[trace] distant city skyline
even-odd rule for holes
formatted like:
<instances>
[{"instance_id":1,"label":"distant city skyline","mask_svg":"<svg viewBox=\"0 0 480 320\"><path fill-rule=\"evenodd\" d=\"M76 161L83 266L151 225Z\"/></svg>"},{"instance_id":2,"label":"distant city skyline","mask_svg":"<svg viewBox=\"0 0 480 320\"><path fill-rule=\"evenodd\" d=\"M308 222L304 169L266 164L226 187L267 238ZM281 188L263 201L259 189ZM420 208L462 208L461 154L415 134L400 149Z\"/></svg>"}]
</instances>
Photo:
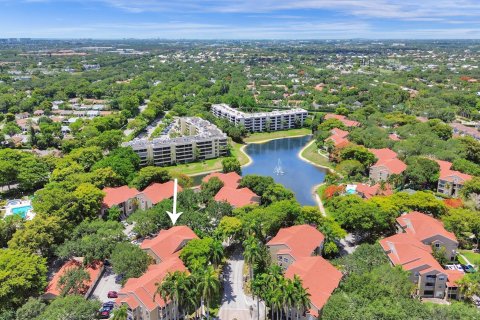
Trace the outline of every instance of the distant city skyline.
<instances>
[{"instance_id":1,"label":"distant city skyline","mask_svg":"<svg viewBox=\"0 0 480 320\"><path fill-rule=\"evenodd\" d=\"M343 39L360 38L383 39L480 39L480 0L461 0L457 1L439 0L295 0L180 0L176 1L150 0L0 0L0 38L81 38L104 39L139 38L190 39Z\"/></svg>"}]
</instances>

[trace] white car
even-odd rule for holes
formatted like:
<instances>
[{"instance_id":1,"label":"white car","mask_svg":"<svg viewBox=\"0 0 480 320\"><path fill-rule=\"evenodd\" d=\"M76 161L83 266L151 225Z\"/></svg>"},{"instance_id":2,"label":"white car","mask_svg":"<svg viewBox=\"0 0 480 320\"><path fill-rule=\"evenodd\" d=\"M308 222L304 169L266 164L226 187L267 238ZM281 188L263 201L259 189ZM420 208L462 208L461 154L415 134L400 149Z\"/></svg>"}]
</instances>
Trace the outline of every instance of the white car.
<instances>
[{"instance_id":1,"label":"white car","mask_svg":"<svg viewBox=\"0 0 480 320\"><path fill-rule=\"evenodd\" d=\"M454 266L455 270L459 271L464 272L464 271L460 264L455 264Z\"/></svg>"}]
</instances>

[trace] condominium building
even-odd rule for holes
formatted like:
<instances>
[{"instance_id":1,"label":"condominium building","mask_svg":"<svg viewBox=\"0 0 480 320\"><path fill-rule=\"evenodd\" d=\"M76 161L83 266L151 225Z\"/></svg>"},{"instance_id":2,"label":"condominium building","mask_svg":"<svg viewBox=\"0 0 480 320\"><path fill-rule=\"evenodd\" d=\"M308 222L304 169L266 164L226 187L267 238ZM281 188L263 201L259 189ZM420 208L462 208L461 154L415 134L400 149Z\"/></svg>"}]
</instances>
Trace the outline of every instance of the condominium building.
<instances>
[{"instance_id":1,"label":"condominium building","mask_svg":"<svg viewBox=\"0 0 480 320\"><path fill-rule=\"evenodd\" d=\"M308 115L308 111L300 108L294 108L286 110L267 112L247 113L240 111L225 104L214 104L211 109L212 113L217 117L226 119L230 122L236 125L242 125L249 131L254 132L265 131L267 130L274 131L294 128L296 127L302 127Z\"/></svg>"},{"instance_id":2,"label":"condominium building","mask_svg":"<svg viewBox=\"0 0 480 320\"><path fill-rule=\"evenodd\" d=\"M210 159L227 155L228 151L227 136L219 129L214 125L207 121L197 117L184 117L176 119L165 134L152 140L144 139L136 139L123 144L123 146L130 146L140 157L142 167L151 164L157 166L164 166L192 162L198 160Z\"/></svg>"}]
</instances>

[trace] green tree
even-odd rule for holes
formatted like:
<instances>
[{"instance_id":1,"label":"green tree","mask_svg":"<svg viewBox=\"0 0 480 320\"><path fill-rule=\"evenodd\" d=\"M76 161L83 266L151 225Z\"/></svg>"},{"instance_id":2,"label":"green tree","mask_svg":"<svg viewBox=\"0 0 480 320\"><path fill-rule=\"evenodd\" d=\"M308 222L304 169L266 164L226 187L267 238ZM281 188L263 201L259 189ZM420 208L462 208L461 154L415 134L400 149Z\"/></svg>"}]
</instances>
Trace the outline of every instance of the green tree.
<instances>
[{"instance_id":1,"label":"green tree","mask_svg":"<svg viewBox=\"0 0 480 320\"><path fill-rule=\"evenodd\" d=\"M411 157L406 159L407 168L404 174L407 180L410 184L412 188L420 190L428 189L432 189L436 187L439 177L440 166L434 161L426 158L418 157Z\"/></svg>"},{"instance_id":2,"label":"green tree","mask_svg":"<svg viewBox=\"0 0 480 320\"><path fill-rule=\"evenodd\" d=\"M207 266L206 268L198 271L199 272L197 276L198 281L197 286L198 286L198 290L202 298L202 304L206 302L207 309L206 307L207 313L207 319L211 318L210 317L210 304L213 300L220 290L220 282L217 273L212 266Z\"/></svg>"},{"instance_id":3,"label":"green tree","mask_svg":"<svg viewBox=\"0 0 480 320\"><path fill-rule=\"evenodd\" d=\"M144 189L148 186L153 183L163 183L168 181L172 178L169 173L166 169L161 168L152 166L148 166L141 169L135 177L130 184L136 188L140 190Z\"/></svg>"},{"instance_id":4,"label":"green tree","mask_svg":"<svg viewBox=\"0 0 480 320\"><path fill-rule=\"evenodd\" d=\"M57 298L49 305L47 307L44 312L40 315L39 319L46 320L72 319L79 320L88 320L95 319L97 313L101 305L101 303L97 300L87 300L80 296L74 295L69 295L69 296Z\"/></svg>"},{"instance_id":5,"label":"green tree","mask_svg":"<svg viewBox=\"0 0 480 320\"><path fill-rule=\"evenodd\" d=\"M123 243L118 243L115 247L110 258L113 266L113 270L116 274L120 274L124 275L124 279L134 278L138 278L146 271L148 266L151 262L151 259L146 252L145 252L138 247L127 242Z\"/></svg>"},{"instance_id":6,"label":"green tree","mask_svg":"<svg viewBox=\"0 0 480 320\"><path fill-rule=\"evenodd\" d=\"M367 168L374 164L376 160L375 155L372 153L366 148L362 146L354 145L350 145L343 148L340 152L340 158L343 160L356 160L362 164Z\"/></svg>"},{"instance_id":7,"label":"green tree","mask_svg":"<svg viewBox=\"0 0 480 320\"><path fill-rule=\"evenodd\" d=\"M50 257L53 252L53 247L63 241L65 236L65 230L63 227L63 222L60 218L52 216L53 217L44 217L38 216L31 220L26 222L22 228L16 231L12 238L8 243L9 248L20 250L26 252L39 254L45 257Z\"/></svg>"},{"instance_id":8,"label":"green tree","mask_svg":"<svg viewBox=\"0 0 480 320\"><path fill-rule=\"evenodd\" d=\"M42 293L47 283L46 278L47 269L45 259L38 256L21 251L12 249L4 249L0 251L0 277L0 310L19 307L27 301L28 297Z\"/></svg>"},{"instance_id":9,"label":"green tree","mask_svg":"<svg viewBox=\"0 0 480 320\"><path fill-rule=\"evenodd\" d=\"M113 311L113 315L112 320L127 320L128 318L128 311L127 306L123 304L123 305Z\"/></svg>"},{"instance_id":10,"label":"green tree","mask_svg":"<svg viewBox=\"0 0 480 320\"><path fill-rule=\"evenodd\" d=\"M90 280L90 276L88 272L82 267L69 268L62 276L61 276L57 285L57 289L60 291L60 295L63 296L74 294L79 295L85 293L88 288L86 284Z\"/></svg>"},{"instance_id":11,"label":"green tree","mask_svg":"<svg viewBox=\"0 0 480 320\"><path fill-rule=\"evenodd\" d=\"M33 319L35 319L43 313L46 307L46 306L41 300L33 298L29 298L27 302L18 309L17 308L16 315L16 320Z\"/></svg>"},{"instance_id":12,"label":"green tree","mask_svg":"<svg viewBox=\"0 0 480 320\"><path fill-rule=\"evenodd\" d=\"M223 160L222 161L222 169L224 173L235 172L241 175L241 166L239 161L235 158L231 157L232 158L227 158Z\"/></svg>"}]
</instances>

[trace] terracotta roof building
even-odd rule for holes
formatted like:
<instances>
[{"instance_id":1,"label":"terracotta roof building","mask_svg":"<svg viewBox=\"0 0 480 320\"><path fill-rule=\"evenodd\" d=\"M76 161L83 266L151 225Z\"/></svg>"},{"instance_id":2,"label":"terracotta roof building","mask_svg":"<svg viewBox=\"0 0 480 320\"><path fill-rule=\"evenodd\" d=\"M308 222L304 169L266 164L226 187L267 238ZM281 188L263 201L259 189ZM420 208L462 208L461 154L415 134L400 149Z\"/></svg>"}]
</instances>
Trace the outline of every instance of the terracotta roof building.
<instances>
[{"instance_id":1,"label":"terracotta roof building","mask_svg":"<svg viewBox=\"0 0 480 320\"><path fill-rule=\"evenodd\" d=\"M380 183L376 183L376 184L369 186L371 185L360 183L358 183L357 182L355 192L363 198L368 199L378 195L387 196L393 194L393 191L391 187L388 183L386 183L384 189L382 190Z\"/></svg>"},{"instance_id":2,"label":"terracotta roof building","mask_svg":"<svg viewBox=\"0 0 480 320\"><path fill-rule=\"evenodd\" d=\"M409 213L408 213L401 216L396 219L399 231L404 232L410 235L425 244L430 246L434 245L436 248L445 247L447 258L452 261L455 260L456 252L458 246L458 242L454 234L445 229L442 222L421 212L414 211Z\"/></svg>"},{"instance_id":3,"label":"terracotta roof building","mask_svg":"<svg viewBox=\"0 0 480 320\"><path fill-rule=\"evenodd\" d=\"M460 293L457 286L454 282L459 279L459 275L455 274L453 278L449 279L449 274L437 261L432 255L432 250L431 246L424 244L409 233L400 233L393 236L380 240L380 244L387 255L392 265L399 266L410 273L410 279L416 286L416 294L421 297L430 298L440 298L438 299L451 298L456 299L460 298Z\"/></svg>"},{"instance_id":4,"label":"terracotta roof building","mask_svg":"<svg viewBox=\"0 0 480 320\"><path fill-rule=\"evenodd\" d=\"M347 119L346 117L342 115L332 114L326 114L324 118L326 119L324 120L332 119L336 119L342 122L345 126L350 127L356 127L360 126L360 124L359 122Z\"/></svg>"},{"instance_id":5,"label":"terracotta roof building","mask_svg":"<svg viewBox=\"0 0 480 320\"><path fill-rule=\"evenodd\" d=\"M302 281L302 285L310 295L311 306L306 315L312 315L315 319L319 316L322 309L335 289L337 288L342 277L342 273L326 260L318 256L313 257L305 257L298 260L291 265L286 272L284 276L292 280L296 274ZM293 314L291 319L294 319Z\"/></svg>"},{"instance_id":6,"label":"terracotta roof building","mask_svg":"<svg viewBox=\"0 0 480 320\"><path fill-rule=\"evenodd\" d=\"M437 191L444 194L448 196L458 197L460 191L463 187L466 182L472 179L472 175L465 174L451 169L453 163L449 162L440 160L434 160L439 164L440 168L440 174L438 183L437 187Z\"/></svg>"},{"instance_id":7,"label":"terracotta roof building","mask_svg":"<svg viewBox=\"0 0 480 320\"><path fill-rule=\"evenodd\" d=\"M185 226L177 226L166 230L162 230L157 237L150 240L145 240L140 247L155 259L156 264L150 265L145 273L140 278L130 278L119 293L119 297L115 300L117 305L126 305L129 316L135 320L150 320L171 319L174 312L174 305L167 301L163 300L160 295L155 294L158 283L161 283L168 274L177 271L188 271L179 257L180 252L187 242L198 237L191 229Z\"/></svg>"},{"instance_id":8,"label":"terracotta roof building","mask_svg":"<svg viewBox=\"0 0 480 320\"><path fill-rule=\"evenodd\" d=\"M202 182L208 182L211 178L215 177L219 179L223 182L224 186L220 189L214 197L215 201L220 202L224 201L236 208L254 204L259 204L261 199L254 192L247 188L238 188L242 177L235 172L225 173L215 172L208 175L202 179Z\"/></svg>"},{"instance_id":9,"label":"terracotta roof building","mask_svg":"<svg viewBox=\"0 0 480 320\"><path fill-rule=\"evenodd\" d=\"M235 172L225 173L217 172L213 172L206 176L202 179L202 182L208 182L212 177L216 177L220 179L223 183L224 187L237 188L241 180L241 176L237 173Z\"/></svg>"},{"instance_id":10,"label":"terracotta roof building","mask_svg":"<svg viewBox=\"0 0 480 320\"><path fill-rule=\"evenodd\" d=\"M241 188L239 189L227 187L222 187L219 191L214 197L215 201L220 202L225 201L229 203L232 207L237 208L242 207L248 205L259 204L261 200L259 196L254 193L254 192L247 188Z\"/></svg>"},{"instance_id":11,"label":"terracotta roof building","mask_svg":"<svg viewBox=\"0 0 480 320\"><path fill-rule=\"evenodd\" d=\"M161 230L159 234L155 238L151 239L147 239L140 245L141 249L147 252L156 262L156 263L160 263L175 255L177 255L181 249L185 246L187 242L193 239L196 239L197 237L193 231L189 228L185 226L175 226L167 230Z\"/></svg>"},{"instance_id":12,"label":"terracotta roof building","mask_svg":"<svg viewBox=\"0 0 480 320\"><path fill-rule=\"evenodd\" d=\"M67 261L55 274L48 284L44 294L43 293L42 298L47 299L53 299L60 295L59 281L64 274L69 270L77 268L82 268L89 274L90 278L89 280L84 282L84 287L81 293L87 298L90 294L93 288L94 288L102 273L104 268L103 262L97 261L85 267L82 264L84 258L74 258L74 259Z\"/></svg>"},{"instance_id":13,"label":"terracotta roof building","mask_svg":"<svg viewBox=\"0 0 480 320\"><path fill-rule=\"evenodd\" d=\"M150 265L145 273L140 278L130 278L119 293L119 297L115 301L117 305L127 305L127 310L130 317L136 320L142 319L147 320L172 319L167 316L173 314L173 305L162 299L160 295L155 295L157 283L161 283L168 274L177 271L185 271L187 270L182 261L178 257L173 257L160 264Z\"/></svg>"},{"instance_id":14,"label":"terracotta roof building","mask_svg":"<svg viewBox=\"0 0 480 320\"><path fill-rule=\"evenodd\" d=\"M397 155L394 151L387 148L381 149L369 149L369 151L373 153L377 159L376 163L370 167L369 176L372 180L376 181L387 180L390 175L395 174L400 174L407 169L406 164L397 158Z\"/></svg>"},{"instance_id":15,"label":"terracotta roof building","mask_svg":"<svg viewBox=\"0 0 480 320\"><path fill-rule=\"evenodd\" d=\"M338 286L343 274L327 261L320 256L325 238L323 234L314 227L309 225L299 225L280 229L276 236L269 241L267 245L273 260L277 262L285 272L285 277L292 279L296 275L302 279L302 285L310 295L311 304L304 318L309 319L313 317L317 318L326 302L334 290ZM287 310L291 318L294 319L297 313L296 310ZM300 310L301 315L304 310Z\"/></svg>"}]
</instances>

